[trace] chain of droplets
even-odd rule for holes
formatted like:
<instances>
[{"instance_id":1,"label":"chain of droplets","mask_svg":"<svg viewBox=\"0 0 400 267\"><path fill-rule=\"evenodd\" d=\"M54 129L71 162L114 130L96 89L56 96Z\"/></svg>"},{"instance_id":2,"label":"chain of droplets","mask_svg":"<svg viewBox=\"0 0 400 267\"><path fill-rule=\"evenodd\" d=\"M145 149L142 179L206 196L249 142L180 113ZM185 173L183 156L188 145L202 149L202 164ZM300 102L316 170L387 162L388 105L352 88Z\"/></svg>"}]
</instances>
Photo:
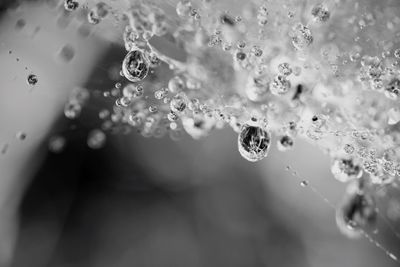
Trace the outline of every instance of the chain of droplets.
<instances>
[{"instance_id":1,"label":"chain of droplets","mask_svg":"<svg viewBox=\"0 0 400 267\"><path fill-rule=\"evenodd\" d=\"M302 178L289 164L285 169L290 172L292 176L299 180L302 187L308 187L314 195L315 195L319 198L335 211L336 222L341 232L351 238L362 236L364 237L377 248L383 251L389 258L398 263L400 263L400 261L398 257L383 245L372 237L372 236L365 228L369 227L377 234L377 230L374 224L371 228L371 221L375 221L378 214L377 208L373 205L370 204L375 202L369 192L363 189L364 185L364 180L354 181L350 185L342 202L337 206L333 204L330 200L306 179ZM388 225L395 235L398 233L393 230L392 225Z\"/></svg>"},{"instance_id":2,"label":"chain of droplets","mask_svg":"<svg viewBox=\"0 0 400 267\"><path fill-rule=\"evenodd\" d=\"M127 54L122 64L121 73L130 83L117 83L113 90L103 95L116 98L113 111L101 110L99 117L105 120L102 129L106 130L121 124L134 128L145 137L161 137L168 133L172 139L178 139L184 131L194 138L204 137L213 129L229 126L238 133L238 147L241 155L251 161L258 161L267 156L271 141L271 133L277 136L277 148L282 151L292 149L296 137L305 138L317 144L332 156L332 172L335 178L345 183L362 178L367 180L365 188L371 188L374 184L389 185L400 175L399 152L397 147L400 137L397 129L400 118L400 110L397 106L400 93L400 47L400 32L395 33L396 25L400 25L400 18L393 14L379 13L363 13L358 17L348 10L361 10L360 4L350 7L336 3L330 5L320 4L307 8L267 2L259 6L250 4L244 6L241 14L235 16L226 11L215 10L211 1L195 3L186 0L176 3L176 14L168 14L160 7L145 1L136 1L125 14L129 22L122 36ZM182 57L162 52L153 45L152 40L159 38L181 49ZM381 33L374 29L378 18L389 16L392 20L387 25L387 36L381 38ZM372 56L359 40L379 38L374 51L383 50L379 56ZM80 113L81 102L71 101L67 104L73 112L66 112L66 117ZM98 5L88 18L93 23L93 14L100 14L96 18L105 16L104 5ZM163 72L167 65L171 71L167 78L158 79L158 73ZM331 15L331 10L335 10L336 14Z\"/></svg>"}]
</instances>

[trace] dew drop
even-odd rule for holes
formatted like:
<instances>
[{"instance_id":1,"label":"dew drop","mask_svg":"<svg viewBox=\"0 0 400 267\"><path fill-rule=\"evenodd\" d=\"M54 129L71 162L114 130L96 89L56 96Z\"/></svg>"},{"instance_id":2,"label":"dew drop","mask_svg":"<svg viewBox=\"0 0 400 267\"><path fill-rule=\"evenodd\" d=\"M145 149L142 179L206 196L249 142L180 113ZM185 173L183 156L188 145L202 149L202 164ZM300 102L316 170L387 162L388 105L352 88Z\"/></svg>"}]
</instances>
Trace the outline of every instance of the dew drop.
<instances>
[{"instance_id":1,"label":"dew drop","mask_svg":"<svg viewBox=\"0 0 400 267\"><path fill-rule=\"evenodd\" d=\"M322 4L318 4L314 6L311 11L311 15L312 15L315 21L320 22L327 22L330 17L330 13L327 8L323 5Z\"/></svg>"},{"instance_id":2,"label":"dew drop","mask_svg":"<svg viewBox=\"0 0 400 267\"><path fill-rule=\"evenodd\" d=\"M58 54L58 55L62 61L67 63L71 61L74 57L75 55L75 51L72 45L68 44L65 44L60 50Z\"/></svg>"},{"instance_id":3,"label":"dew drop","mask_svg":"<svg viewBox=\"0 0 400 267\"><path fill-rule=\"evenodd\" d=\"M78 2L74 0L65 0L64 2L64 6L65 10L69 11L73 11L77 9L79 6L79 2Z\"/></svg>"},{"instance_id":4,"label":"dew drop","mask_svg":"<svg viewBox=\"0 0 400 267\"><path fill-rule=\"evenodd\" d=\"M9 144L7 143L3 145L1 150L1 154L3 154L3 155L7 153L9 146Z\"/></svg>"},{"instance_id":5,"label":"dew drop","mask_svg":"<svg viewBox=\"0 0 400 267\"><path fill-rule=\"evenodd\" d=\"M370 193L361 191L356 184L350 184L344 197L342 201L336 210L336 219L337 225L340 231L345 235L351 238L356 238L361 236L363 232L363 227L374 227L377 219L377 214L375 201L373 197Z\"/></svg>"},{"instance_id":6,"label":"dew drop","mask_svg":"<svg viewBox=\"0 0 400 267\"><path fill-rule=\"evenodd\" d=\"M358 165L354 163L352 159L335 158L333 161L331 168L332 173L335 178L336 179L341 182L347 182L353 179L356 179L361 177L363 173L361 166Z\"/></svg>"},{"instance_id":7,"label":"dew drop","mask_svg":"<svg viewBox=\"0 0 400 267\"><path fill-rule=\"evenodd\" d=\"M38 81L38 79L36 75L34 74L30 74L29 76L28 74L27 80L28 84L32 86L36 85Z\"/></svg>"},{"instance_id":8,"label":"dew drop","mask_svg":"<svg viewBox=\"0 0 400 267\"><path fill-rule=\"evenodd\" d=\"M258 161L262 159L267 156L270 145L271 139L270 133L265 129L261 127L250 122L250 123L243 125L240 133L238 137L238 148L240 153L243 157L249 161L254 162Z\"/></svg>"},{"instance_id":9,"label":"dew drop","mask_svg":"<svg viewBox=\"0 0 400 267\"><path fill-rule=\"evenodd\" d=\"M294 142L291 136L286 135L281 137L280 137L277 143L277 147L279 151L287 151L293 148Z\"/></svg>"},{"instance_id":10,"label":"dew drop","mask_svg":"<svg viewBox=\"0 0 400 267\"><path fill-rule=\"evenodd\" d=\"M122 64L122 70L124 75L129 81L134 82L138 82L143 80L148 75L149 69L149 64L148 60L145 56L143 51L139 50L131 50L125 57Z\"/></svg>"},{"instance_id":11,"label":"dew drop","mask_svg":"<svg viewBox=\"0 0 400 267\"><path fill-rule=\"evenodd\" d=\"M66 139L62 136L56 135L57 136L52 136L49 140L48 147L49 151L53 153L61 153L64 149L66 143Z\"/></svg>"},{"instance_id":12,"label":"dew drop","mask_svg":"<svg viewBox=\"0 0 400 267\"><path fill-rule=\"evenodd\" d=\"M302 180L304 181L301 181L300 185L303 187L307 187L309 184L310 183L306 180Z\"/></svg>"},{"instance_id":13,"label":"dew drop","mask_svg":"<svg viewBox=\"0 0 400 267\"><path fill-rule=\"evenodd\" d=\"M87 140L87 144L89 148L94 149L99 149L103 147L106 141L106 136L104 132L100 130L96 129L93 129L89 134Z\"/></svg>"},{"instance_id":14,"label":"dew drop","mask_svg":"<svg viewBox=\"0 0 400 267\"><path fill-rule=\"evenodd\" d=\"M17 139L22 141L26 139L27 135L25 132L21 131L19 131L18 133L17 131L16 137Z\"/></svg>"},{"instance_id":15,"label":"dew drop","mask_svg":"<svg viewBox=\"0 0 400 267\"><path fill-rule=\"evenodd\" d=\"M80 115L82 108L80 104L76 102L67 102L64 108L64 114L66 118L71 119L75 119L80 116Z\"/></svg>"},{"instance_id":16,"label":"dew drop","mask_svg":"<svg viewBox=\"0 0 400 267\"><path fill-rule=\"evenodd\" d=\"M271 93L275 95L282 95L287 93L291 87L291 83L290 82L285 76L279 75L274 78L275 79L271 82L270 89Z\"/></svg>"},{"instance_id":17,"label":"dew drop","mask_svg":"<svg viewBox=\"0 0 400 267\"><path fill-rule=\"evenodd\" d=\"M313 36L310 29L306 26L301 23L297 23L293 28L291 33L292 43L294 47L298 50L303 50L309 46L310 46L313 41Z\"/></svg>"}]
</instances>

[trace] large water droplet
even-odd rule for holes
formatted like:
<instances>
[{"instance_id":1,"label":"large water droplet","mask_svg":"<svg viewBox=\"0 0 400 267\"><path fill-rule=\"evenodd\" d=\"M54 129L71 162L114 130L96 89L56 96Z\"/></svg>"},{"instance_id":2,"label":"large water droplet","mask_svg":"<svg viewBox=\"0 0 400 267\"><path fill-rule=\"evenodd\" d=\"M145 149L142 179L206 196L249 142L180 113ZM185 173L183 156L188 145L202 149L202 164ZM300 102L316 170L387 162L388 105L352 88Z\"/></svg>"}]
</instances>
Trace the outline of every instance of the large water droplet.
<instances>
[{"instance_id":1,"label":"large water droplet","mask_svg":"<svg viewBox=\"0 0 400 267\"><path fill-rule=\"evenodd\" d=\"M125 77L132 82L138 82L142 80L148 75L149 69L149 64L148 60L144 54L144 52L140 50L133 50L127 54L123 61L122 66L122 70Z\"/></svg>"},{"instance_id":2,"label":"large water droplet","mask_svg":"<svg viewBox=\"0 0 400 267\"><path fill-rule=\"evenodd\" d=\"M260 126L251 124L245 124L242 128L240 133L238 137L238 148L241 155L246 159L252 162L255 162L260 160L267 156L270 145L271 139L270 133L264 128Z\"/></svg>"}]
</instances>

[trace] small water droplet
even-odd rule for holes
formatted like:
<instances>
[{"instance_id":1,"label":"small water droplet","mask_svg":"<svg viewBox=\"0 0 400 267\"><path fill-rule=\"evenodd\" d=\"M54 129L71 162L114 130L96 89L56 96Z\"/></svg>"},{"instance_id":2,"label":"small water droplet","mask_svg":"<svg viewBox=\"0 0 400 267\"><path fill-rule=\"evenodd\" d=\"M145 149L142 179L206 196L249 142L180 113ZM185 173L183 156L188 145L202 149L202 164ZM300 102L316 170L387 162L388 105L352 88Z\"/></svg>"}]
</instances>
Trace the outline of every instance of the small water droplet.
<instances>
[{"instance_id":1,"label":"small water droplet","mask_svg":"<svg viewBox=\"0 0 400 267\"><path fill-rule=\"evenodd\" d=\"M305 187L309 185L309 182L306 180L302 180L304 181L301 181L300 185L303 187Z\"/></svg>"}]
</instances>

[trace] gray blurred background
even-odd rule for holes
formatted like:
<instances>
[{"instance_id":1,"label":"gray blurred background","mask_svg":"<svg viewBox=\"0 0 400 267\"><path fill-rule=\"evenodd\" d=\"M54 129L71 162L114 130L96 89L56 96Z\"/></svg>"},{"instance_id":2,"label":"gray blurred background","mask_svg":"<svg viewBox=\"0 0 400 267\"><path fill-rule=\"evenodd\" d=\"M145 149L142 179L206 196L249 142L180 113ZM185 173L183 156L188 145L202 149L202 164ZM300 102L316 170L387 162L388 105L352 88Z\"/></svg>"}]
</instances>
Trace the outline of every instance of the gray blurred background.
<instances>
[{"instance_id":1,"label":"gray blurred background","mask_svg":"<svg viewBox=\"0 0 400 267\"><path fill-rule=\"evenodd\" d=\"M111 107L112 103L101 98L91 98L78 121L64 119L63 108L70 92L77 85L100 92L113 88L114 82L108 78L110 68L119 65L125 54L120 38L123 29L111 23L92 27L85 21L86 17L67 14L59 1L29 1L17 6L16 1L1 2L0 29L0 141L7 150L0 157L0 266L102 267L107 266L185 266L272 266L343 267L396 266L392 260L365 239L350 240L341 235L335 224L334 211L307 188L302 188L298 179L285 170L288 164L335 204L340 200L345 188L330 175L330 159L315 147L298 139L293 151L282 153L273 146L268 157L259 163L250 163L241 158L237 150L237 135L230 129L216 130L207 138L196 141L186 136L176 143L167 137L160 139L147 139L135 133L108 135L105 147L98 150L90 150L86 144L87 133L93 128L99 127L98 110ZM399 256L399 241L387 225L379 224L379 232L373 237ZM61 154L48 152L48 139L55 134L64 135L68 144ZM74 57L67 62L60 55L60 50L66 43L74 47ZM39 83L33 88L26 84L26 76L33 72L38 76ZM385 208L390 197L378 197L378 206ZM20 130L28 134L24 141L14 137ZM395 196L399 193L395 189L391 194ZM392 222L395 229L398 223Z\"/></svg>"}]
</instances>

